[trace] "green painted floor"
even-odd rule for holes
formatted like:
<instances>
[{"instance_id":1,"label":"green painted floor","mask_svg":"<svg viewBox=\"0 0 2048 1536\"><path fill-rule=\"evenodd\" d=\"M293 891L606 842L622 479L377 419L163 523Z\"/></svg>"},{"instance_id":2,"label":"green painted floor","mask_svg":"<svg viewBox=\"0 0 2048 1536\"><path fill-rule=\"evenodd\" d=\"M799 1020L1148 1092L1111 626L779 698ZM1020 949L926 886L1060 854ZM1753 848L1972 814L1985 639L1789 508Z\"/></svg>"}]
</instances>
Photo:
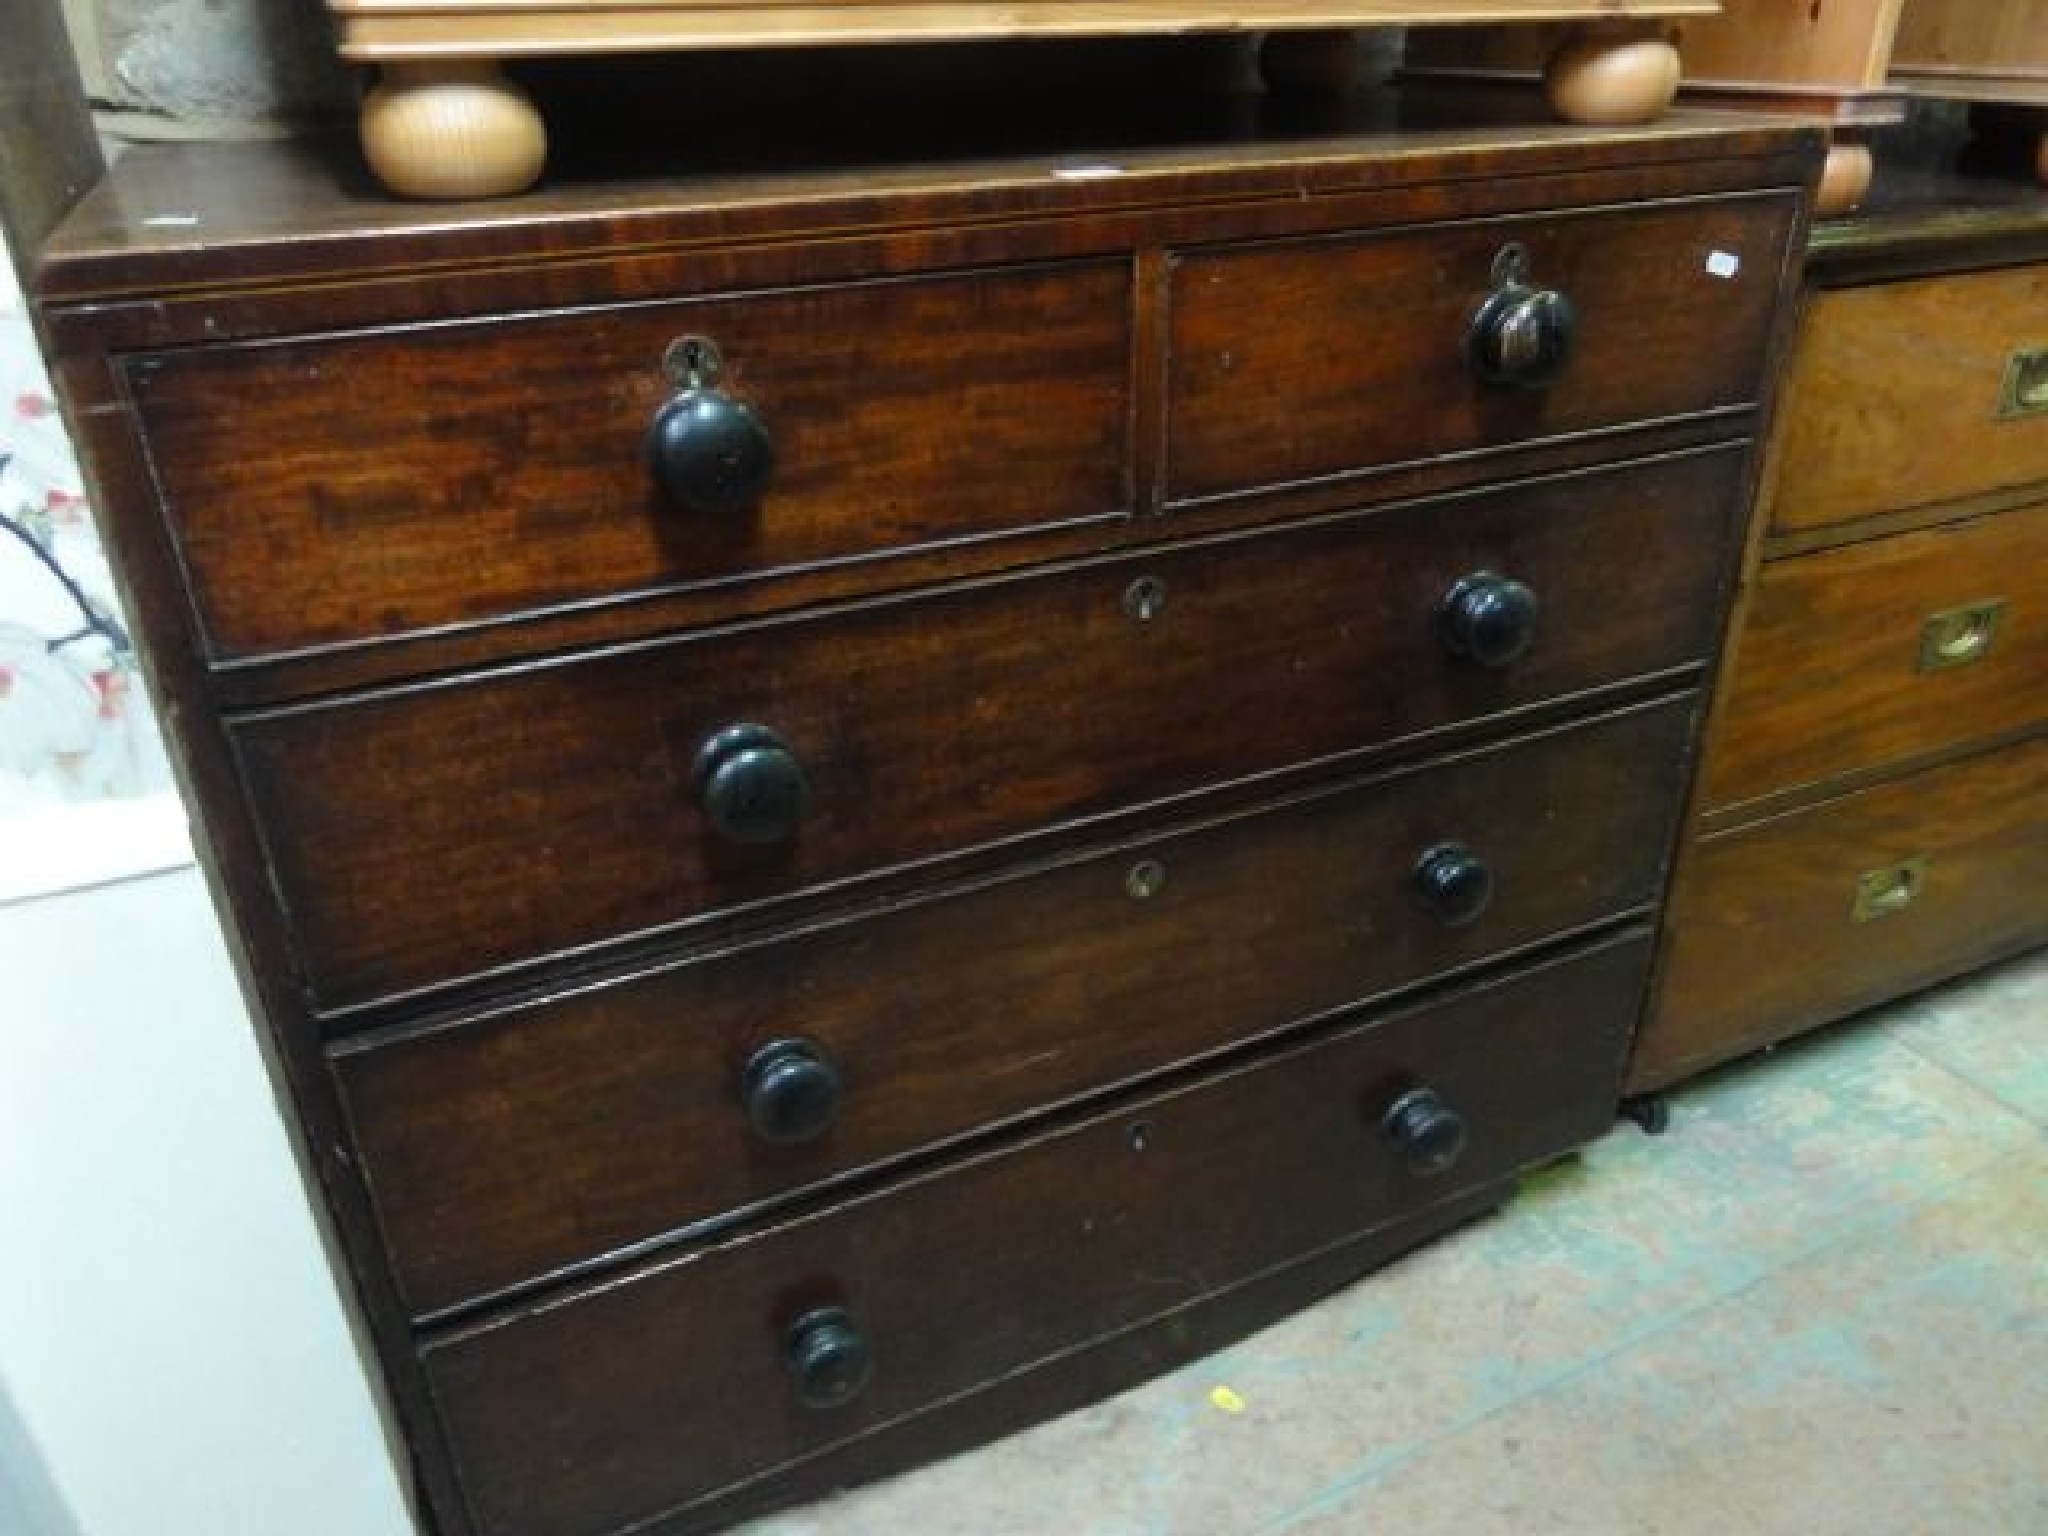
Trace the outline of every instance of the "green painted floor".
<instances>
[{"instance_id":1,"label":"green painted floor","mask_svg":"<svg viewBox=\"0 0 2048 1536\"><path fill-rule=\"evenodd\" d=\"M747 1528L748 1536L1485 1536L1693 1536L2048 1536L2048 954L2040 954L1719 1073L1674 1095L1671 1133L1656 1140L1621 1126L1578 1158L1536 1177L1508 1208L1233 1349L1093 1408L923 1471Z\"/></svg>"}]
</instances>

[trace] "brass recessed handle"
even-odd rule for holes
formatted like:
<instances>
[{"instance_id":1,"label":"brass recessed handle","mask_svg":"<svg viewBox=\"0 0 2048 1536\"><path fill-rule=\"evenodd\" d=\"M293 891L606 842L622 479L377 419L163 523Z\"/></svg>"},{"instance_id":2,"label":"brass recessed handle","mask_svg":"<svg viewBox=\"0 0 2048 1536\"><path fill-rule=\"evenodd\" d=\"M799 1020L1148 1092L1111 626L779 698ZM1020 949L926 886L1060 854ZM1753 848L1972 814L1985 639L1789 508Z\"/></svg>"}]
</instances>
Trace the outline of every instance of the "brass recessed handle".
<instances>
[{"instance_id":1,"label":"brass recessed handle","mask_svg":"<svg viewBox=\"0 0 2048 1536\"><path fill-rule=\"evenodd\" d=\"M1924 884L1929 860L1924 855L1862 872L1858 877L1851 920L1858 923L1870 921L1902 911L1915 900Z\"/></svg>"},{"instance_id":2,"label":"brass recessed handle","mask_svg":"<svg viewBox=\"0 0 2048 1536\"><path fill-rule=\"evenodd\" d=\"M2014 351L2009 358L2002 384L1996 416L2002 419L2048 413L2048 348L2029 348Z\"/></svg>"},{"instance_id":3,"label":"brass recessed handle","mask_svg":"<svg viewBox=\"0 0 2048 1536\"><path fill-rule=\"evenodd\" d=\"M1989 652L2007 605L2006 598L1984 600L1931 614L1923 620L1917 670L1924 672L1963 666L1979 661Z\"/></svg>"}]
</instances>

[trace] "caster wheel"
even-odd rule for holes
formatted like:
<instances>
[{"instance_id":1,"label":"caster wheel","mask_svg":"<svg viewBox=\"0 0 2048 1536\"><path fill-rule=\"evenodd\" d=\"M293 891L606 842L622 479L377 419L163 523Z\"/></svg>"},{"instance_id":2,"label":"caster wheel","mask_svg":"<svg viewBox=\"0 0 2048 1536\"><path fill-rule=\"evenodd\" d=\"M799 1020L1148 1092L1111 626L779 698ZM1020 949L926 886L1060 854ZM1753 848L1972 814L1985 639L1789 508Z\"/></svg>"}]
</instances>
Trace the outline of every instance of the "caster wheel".
<instances>
[{"instance_id":1,"label":"caster wheel","mask_svg":"<svg viewBox=\"0 0 2048 1536\"><path fill-rule=\"evenodd\" d=\"M1667 1099L1659 1094L1649 1094L1623 1101L1620 1107L1621 1116L1637 1125L1646 1135L1662 1136L1670 1127L1670 1107Z\"/></svg>"}]
</instances>

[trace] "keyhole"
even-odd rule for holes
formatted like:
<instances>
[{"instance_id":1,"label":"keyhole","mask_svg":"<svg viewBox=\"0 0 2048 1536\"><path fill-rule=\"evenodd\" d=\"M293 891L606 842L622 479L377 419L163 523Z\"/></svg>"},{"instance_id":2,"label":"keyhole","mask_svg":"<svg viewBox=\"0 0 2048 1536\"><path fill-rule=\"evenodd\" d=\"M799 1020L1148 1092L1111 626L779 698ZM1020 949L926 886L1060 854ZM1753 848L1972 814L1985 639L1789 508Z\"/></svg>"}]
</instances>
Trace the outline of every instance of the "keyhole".
<instances>
[{"instance_id":1,"label":"keyhole","mask_svg":"<svg viewBox=\"0 0 2048 1536\"><path fill-rule=\"evenodd\" d=\"M679 338L671 343L664 357L664 370L679 388L709 388L717 383L723 371L722 354L714 341L707 337L693 335Z\"/></svg>"},{"instance_id":2,"label":"keyhole","mask_svg":"<svg viewBox=\"0 0 2048 1536\"><path fill-rule=\"evenodd\" d=\"M1145 901L1154 898L1163 890L1167 877L1163 864L1156 860L1147 859L1134 864L1127 873L1125 885L1127 893L1132 900Z\"/></svg>"},{"instance_id":3,"label":"keyhole","mask_svg":"<svg viewBox=\"0 0 2048 1536\"><path fill-rule=\"evenodd\" d=\"M1152 576L1142 576L1133 581L1126 589L1123 599L1123 607L1127 617L1137 622L1149 622L1158 616L1166 605L1167 595L1164 581Z\"/></svg>"}]
</instances>

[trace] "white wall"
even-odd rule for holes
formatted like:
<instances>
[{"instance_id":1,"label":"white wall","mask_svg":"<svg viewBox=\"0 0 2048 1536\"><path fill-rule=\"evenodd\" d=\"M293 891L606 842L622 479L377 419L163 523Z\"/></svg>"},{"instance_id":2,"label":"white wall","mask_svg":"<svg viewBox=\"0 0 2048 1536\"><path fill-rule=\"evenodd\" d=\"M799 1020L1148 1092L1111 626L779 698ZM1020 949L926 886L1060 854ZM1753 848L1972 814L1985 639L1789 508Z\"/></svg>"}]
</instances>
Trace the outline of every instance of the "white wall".
<instances>
[{"instance_id":1,"label":"white wall","mask_svg":"<svg viewBox=\"0 0 2048 1536\"><path fill-rule=\"evenodd\" d=\"M7 1536L408 1536L413 1531L202 880L190 868L0 906L0 1483L0 1529Z\"/></svg>"}]
</instances>

